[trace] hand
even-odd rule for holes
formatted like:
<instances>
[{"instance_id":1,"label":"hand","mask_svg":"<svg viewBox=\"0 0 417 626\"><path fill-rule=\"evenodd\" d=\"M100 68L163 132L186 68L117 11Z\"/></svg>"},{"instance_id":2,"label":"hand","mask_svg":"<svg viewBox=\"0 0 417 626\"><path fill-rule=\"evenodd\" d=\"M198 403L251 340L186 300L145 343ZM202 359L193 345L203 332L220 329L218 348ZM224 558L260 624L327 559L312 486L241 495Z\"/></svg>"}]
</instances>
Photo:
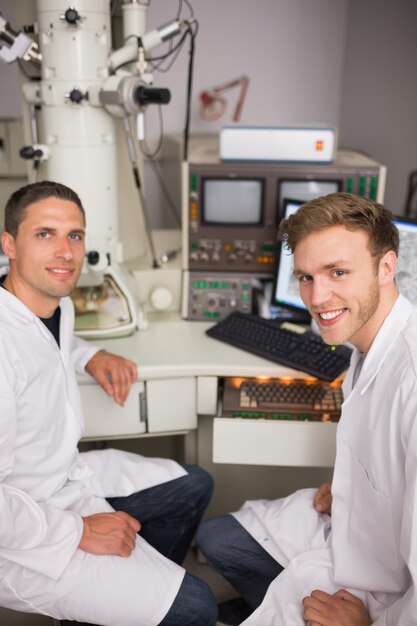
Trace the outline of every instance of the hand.
<instances>
[{"instance_id":1,"label":"hand","mask_svg":"<svg viewBox=\"0 0 417 626\"><path fill-rule=\"evenodd\" d=\"M129 557L135 547L136 539L136 533L140 530L141 526L137 520L125 512L119 511L115 512L94 514L83 518L84 527L82 536L78 547L82 550L89 553L97 555L118 555L124 557Z\"/></svg>"},{"instance_id":2,"label":"hand","mask_svg":"<svg viewBox=\"0 0 417 626\"><path fill-rule=\"evenodd\" d=\"M316 493L313 501L313 505L316 510L321 513L326 513L331 515L332 498L331 491L331 484L325 483L321 485Z\"/></svg>"},{"instance_id":3,"label":"hand","mask_svg":"<svg viewBox=\"0 0 417 626\"><path fill-rule=\"evenodd\" d=\"M114 398L117 404L123 406L132 385L137 379L137 367L135 363L122 357L109 353L104 350L100 350L92 357L85 367L86 371L94 377L108 395Z\"/></svg>"},{"instance_id":4,"label":"hand","mask_svg":"<svg viewBox=\"0 0 417 626\"><path fill-rule=\"evenodd\" d=\"M304 609L303 616L308 626L371 626L372 621L364 605L360 599L346 591L342 589L331 595L323 591L317 590L303 600L303 605Z\"/></svg>"}]
</instances>

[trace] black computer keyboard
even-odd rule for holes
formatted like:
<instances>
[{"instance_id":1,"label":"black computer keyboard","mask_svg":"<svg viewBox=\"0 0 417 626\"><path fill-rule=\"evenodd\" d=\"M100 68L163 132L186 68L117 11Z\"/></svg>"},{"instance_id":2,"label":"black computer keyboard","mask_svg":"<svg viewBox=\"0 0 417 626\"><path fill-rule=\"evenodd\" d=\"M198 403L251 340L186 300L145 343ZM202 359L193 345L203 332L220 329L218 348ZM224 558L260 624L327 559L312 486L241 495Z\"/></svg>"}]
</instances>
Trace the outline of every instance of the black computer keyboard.
<instances>
[{"instance_id":1,"label":"black computer keyboard","mask_svg":"<svg viewBox=\"0 0 417 626\"><path fill-rule=\"evenodd\" d=\"M214 338L288 367L303 371L316 377L329 382L333 380L343 372L348 367L352 350L346 346L331 346L324 343L320 337L311 331L307 331L301 334L281 327L274 321L261 318L257 316L238 312L235 312L206 331L207 335Z\"/></svg>"}]
</instances>

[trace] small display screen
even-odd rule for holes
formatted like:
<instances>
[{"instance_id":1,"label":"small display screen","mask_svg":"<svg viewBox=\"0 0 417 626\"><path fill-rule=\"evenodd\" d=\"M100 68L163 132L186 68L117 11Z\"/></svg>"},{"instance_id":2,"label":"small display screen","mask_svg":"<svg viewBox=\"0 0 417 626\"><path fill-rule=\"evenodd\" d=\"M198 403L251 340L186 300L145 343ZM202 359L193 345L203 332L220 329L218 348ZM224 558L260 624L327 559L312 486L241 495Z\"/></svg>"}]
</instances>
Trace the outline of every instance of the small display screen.
<instances>
[{"instance_id":1,"label":"small display screen","mask_svg":"<svg viewBox=\"0 0 417 626\"><path fill-rule=\"evenodd\" d=\"M396 275L395 277L397 286L401 294L408 298L413 305L417 305L417 221L411 218L403 217L395 217L393 221L399 231L400 239L399 253L398 257Z\"/></svg>"},{"instance_id":2,"label":"small display screen","mask_svg":"<svg viewBox=\"0 0 417 626\"><path fill-rule=\"evenodd\" d=\"M309 200L336 192L341 191L342 187L342 180L322 180L318 179L310 180L289 180L281 180L279 184L279 203L281 208L285 211L284 203L285 199L292 198L297 198L305 202Z\"/></svg>"},{"instance_id":3,"label":"small display screen","mask_svg":"<svg viewBox=\"0 0 417 626\"><path fill-rule=\"evenodd\" d=\"M273 304L294 307L305 310L307 310L299 294L299 283L293 274L293 254L281 244L277 260L276 272L273 295ZM288 217L297 211L299 207L303 204L304 200L298 200L285 198L283 204L284 216Z\"/></svg>"},{"instance_id":4,"label":"small display screen","mask_svg":"<svg viewBox=\"0 0 417 626\"><path fill-rule=\"evenodd\" d=\"M204 179L203 184L203 221L207 224L242 225L255 225L261 223L262 215L263 191L263 181L259 179Z\"/></svg>"}]
</instances>

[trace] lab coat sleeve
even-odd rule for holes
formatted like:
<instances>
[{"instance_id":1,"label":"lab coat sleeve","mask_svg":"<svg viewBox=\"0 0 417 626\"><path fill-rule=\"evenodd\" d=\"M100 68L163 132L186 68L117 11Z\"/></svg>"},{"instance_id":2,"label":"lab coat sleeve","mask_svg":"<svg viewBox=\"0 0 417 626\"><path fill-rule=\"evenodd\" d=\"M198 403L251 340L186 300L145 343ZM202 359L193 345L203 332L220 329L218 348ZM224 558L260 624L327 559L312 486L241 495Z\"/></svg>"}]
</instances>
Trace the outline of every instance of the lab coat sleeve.
<instances>
[{"instance_id":1,"label":"lab coat sleeve","mask_svg":"<svg viewBox=\"0 0 417 626\"><path fill-rule=\"evenodd\" d=\"M83 530L82 517L72 512L58 509L45 503L38 503L26 493L7 483L7 476L12 472L14 464L14 452L17 424L15 383L12 378L17 375L13 368L1 358L0 363L0 531L0 557L55 579L59 578L77 549Z\"/></svg>"},{"instance_id":2,"label":"lab coat sleeve","mask_svg":"<svg viewBox=\"0 0 417 626\"><path fill-rule=\"evenodd\" d=\"M403 596L392 605L374 622L375 626L412 626L416 624L417 606L417 391L408 398L402 417L403 428L402 433L402 441L405 452L405 492L401 526L400 547L401 556L407 565L411 576L411 584Z\"/></svg>"},{"instance_id":3,"label":"lab coat sleeve","mask_svg":"<svg viewBox=\"0 0 417 626\"><path fill-rule=\"evenodd\" d=\"M71 341L71 358L75 369L77 373L86 374L85 367L90 360L98 351L102 349L101 347L95 344L86 341L74 335L73 334Z\"/></svg>"}]
</instances>

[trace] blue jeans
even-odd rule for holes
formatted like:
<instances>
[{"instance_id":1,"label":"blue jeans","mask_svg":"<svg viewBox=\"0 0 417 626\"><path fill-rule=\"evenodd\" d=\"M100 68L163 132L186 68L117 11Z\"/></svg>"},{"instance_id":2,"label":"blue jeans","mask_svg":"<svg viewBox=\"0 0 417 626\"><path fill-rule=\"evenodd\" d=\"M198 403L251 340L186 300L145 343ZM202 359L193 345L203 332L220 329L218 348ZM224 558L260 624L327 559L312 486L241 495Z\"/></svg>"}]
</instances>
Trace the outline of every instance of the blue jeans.
<instances>
[{"instance_id":1,"label":"blue jeans","mask_svg":"<svg viewBox=\"0 0 417 626\"><path fill-rule=\"evenodd\" d=\"M225 515L220 517L204 521L197 532L197 542L202 552L214 570L224 576L254 610L260 605L271 582L280 574L283 569L243 527L232 515Z\"/></svg>"},{"instance_id":2,"label":"blue jeans","mask_svg":"<svg viewBox=\"0 0 417 626\"><path fill-rule=\"evenodd\" d=\"M205 582L186 572L183 582L175 599L170 609L164 619L160 622L159 626L215 626L217 621L218 611L216 601L210 588Z\"/></svg>"},{"instance_id":3,"label":"blue jeans","mask_svg":"<svg viewBox=\"0 0 417 626\"><path fill-rule=\"evenodd\" d=\"M142 525L140 535L163 555L179 564L183 562L202 516L210 501L213 490L213 479L206 471L194 465L184 465L187 475L133 494L126 497L106 498L114 509L125 511L137 519Z\"/></svg>"}]
</instances>

